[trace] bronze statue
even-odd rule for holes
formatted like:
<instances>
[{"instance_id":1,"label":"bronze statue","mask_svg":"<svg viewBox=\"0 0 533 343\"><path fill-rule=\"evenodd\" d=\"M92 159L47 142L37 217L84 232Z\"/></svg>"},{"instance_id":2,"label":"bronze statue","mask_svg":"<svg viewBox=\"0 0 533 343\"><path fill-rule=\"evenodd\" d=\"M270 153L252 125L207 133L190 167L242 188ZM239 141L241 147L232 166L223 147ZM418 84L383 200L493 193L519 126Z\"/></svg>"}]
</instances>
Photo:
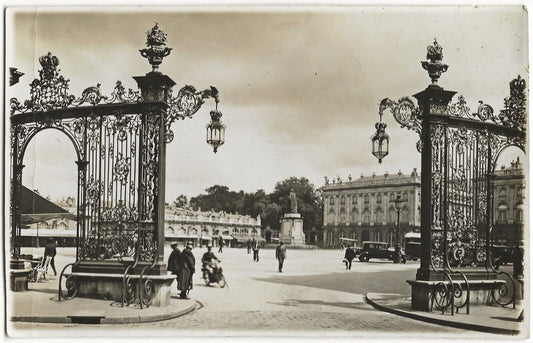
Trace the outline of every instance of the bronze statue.
<instances>
[{"instance_id":1,"label":"bronze statue","mask_svg":"<svg viewBox=\"0 0 533 343\"><path fill-rule=\"evenodd\" d=\"M291 189L289 196L291 213L298 213L297 210L297 200L296 195L293 189Z\"/></svg>"}]
</instances>

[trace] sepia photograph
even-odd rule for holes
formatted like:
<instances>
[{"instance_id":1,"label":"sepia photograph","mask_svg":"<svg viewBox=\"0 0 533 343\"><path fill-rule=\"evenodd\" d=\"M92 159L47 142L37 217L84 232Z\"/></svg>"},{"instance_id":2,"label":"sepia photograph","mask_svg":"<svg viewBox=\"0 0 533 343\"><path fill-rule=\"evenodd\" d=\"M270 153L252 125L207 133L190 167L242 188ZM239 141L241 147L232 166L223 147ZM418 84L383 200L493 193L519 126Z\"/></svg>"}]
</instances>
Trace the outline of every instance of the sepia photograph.
<instances>
[{"instance_id":1,"label":"sepia photograph","mask_svg":"<svg viewBox=\"0 0 533 343\"><path fill-rule=\"evenodd\" d=\"M528 8L524 5L313 5L230 5L104 6L40 5L4 6L4 238L5 336L11 338L228 338L290 338L523 340L530 338L529 183L528 97L529 69Z\"/></svg>"}]
</instances>

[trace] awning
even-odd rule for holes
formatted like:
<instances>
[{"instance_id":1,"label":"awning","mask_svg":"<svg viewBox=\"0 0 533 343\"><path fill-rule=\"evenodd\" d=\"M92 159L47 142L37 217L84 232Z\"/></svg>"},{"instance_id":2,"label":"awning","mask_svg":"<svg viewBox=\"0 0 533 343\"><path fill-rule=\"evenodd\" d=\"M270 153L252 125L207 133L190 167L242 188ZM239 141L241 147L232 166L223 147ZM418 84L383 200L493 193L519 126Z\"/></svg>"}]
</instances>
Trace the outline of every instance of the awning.
<instances>
[{"instance_id":1,"label":"awning","mask_svg":"<svg viewBox=\"0 0 533 343\"><path fill-rule=\"evenodd\" d=\"M38 237L36 236L43 237L76 237L77 232L76 230L52 229L36 229L30 228L32 229L22 229L21 232L21 236L26 237Z\"/></svg>"},{"instance_id":2,"label":"awning","mask_svg":"<svg viewBox=\"0 0 533 343\"><path fill-rule=\"evenodd\" d=\"M252 236L235 234L231 236L236 240L239 242L247 242L248 240L252 241L255 239L256 242L263 242L267 241L263 238L259 236Z\"/></svg>"},{"instance_id":3,"label":"awning","mask_svg":"<svg viewBox=\"0 0 533 343\"><path fill-rule=\"evenodd\" d=\"M21 223L24 224L30 224L37 223L53 219L63 219L76 220L76 216L74 214L68 213L57 213L35 214L24 214L24 212L21 216Z\"/></svg>"},{"instance_id":4,"label":"awning","mask_svg":"<svg viewBox=\"0 0 533 343\"><path fill-rule=\"evenodd\" d=\"M509 208L505 205L503 204L499 206L498 205L498 210L501 211L507 210Z\"/></svg>"},{"instance_id":5,"label":"awning","mask_svg":"<svg viewBox=\"0 0 533 343\"><path fill-rule=\"evenodd\" d=\"M405 238L420 238L421 236L419 232L409 232L405 234Z\"/></svg>"},{"instance_id":6,"label":"awning","mask_svg":"<svg viewBox=\"0 0 533 343\"><path fill-rule=\"evenodd\" d=\"M198 239L199 237L195 235L191 235L177 234L173 234L165 233L165 237L167 238L171 238L188 239Z\"/></svg>"},{"instance_id":7,"label":"awning","mask_svg":"<svg viewBox=\"0 0 533 343\"><path fill-rule=\"evenodd\" d=\"M340 238L340 240L347 241L358 241L356 239L344 238Z\"/></svg>"},{"instance_id":8,"label":"awning","mask_svg":"<svg viewBox=\"0 0 533 343\"><path fill-rule=\"evenodd\" d=\"M73 220L76 220L76 216L65 209L51 202L40 195L21 185L21 211L22 213L21 224L30 224L56 218L61 218Z\"/></svg>"},{"instance_id":9,"label":"awning","mask_svg":"<svg viewBox=\"0 0 533 343\"><path fill-rule=\"evenodd\" d=\"M222 235L218 237L221 237L225 240L233 240L233 237L228 235Z\"/></svg>"}]
</instances>

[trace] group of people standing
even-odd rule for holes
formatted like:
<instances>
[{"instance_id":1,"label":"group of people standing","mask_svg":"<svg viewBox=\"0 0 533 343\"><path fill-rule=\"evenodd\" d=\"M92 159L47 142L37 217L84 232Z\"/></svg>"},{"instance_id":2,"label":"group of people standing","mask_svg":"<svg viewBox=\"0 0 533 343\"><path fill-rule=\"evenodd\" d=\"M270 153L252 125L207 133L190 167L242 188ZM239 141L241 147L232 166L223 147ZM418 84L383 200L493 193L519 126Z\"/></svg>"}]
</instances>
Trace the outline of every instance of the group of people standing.
<instances>
[{"instance_id":1,"label":"group of people standing","mask_svg":"<svg viewBox=\"0 0 533 343\"><path fill-rule=\"evenodd\" d=\"M171 243L172 252L168 259L167 270L176 276L178 290L181 291L180 296L181 299L188 299L187 295L193 287L192 278L195 271L195 258L192 252L193 245L189 242L182 251L178 250L177 243Z\"/></svg>"}]
</instances>

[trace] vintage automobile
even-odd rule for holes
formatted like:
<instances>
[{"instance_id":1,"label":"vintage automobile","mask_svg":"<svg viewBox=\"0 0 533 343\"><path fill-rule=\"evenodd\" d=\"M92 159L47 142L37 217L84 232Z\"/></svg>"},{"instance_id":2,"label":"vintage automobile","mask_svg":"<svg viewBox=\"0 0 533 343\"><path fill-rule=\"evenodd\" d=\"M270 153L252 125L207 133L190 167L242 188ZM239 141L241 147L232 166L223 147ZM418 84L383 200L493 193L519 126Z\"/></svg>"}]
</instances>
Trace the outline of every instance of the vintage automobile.
<instances>
[{"instance_id":1,"label":"vintage automobile","mask_svg":"<svg viewBox=\"0 0 533 343\"><path fill-rule=\"evenodd\" d=\"M507 265L507 263L513 263L513 259L512 248L504 245L493 245L492 248L492 265L497 269L502 265Z\"/></svg>"},{"instance_id":2,"label":"vintage automobile","mask_svg":"<svg viewBox=\"0 0 533 343\"><path fill-rule=\"evenodd\" d=\"M388 243L380 242L368 241L364 241L362 248L356 249L356 254L361 262L368 262L372 258L379 258L383 259L394 260L395 252L394 248L389 248ZM404 263L406 262L406 258L402 250L401 255L401 262Z\"/></svg>"},{"instance_id":3,"label":"vintage automobile","mask_svg":"<svg viewBox=\"0 0 533 343\"><path fill-rule=\"evenodd\" d=\"M421 247L420 238L420 233L418 232L409 232L404 235L405 242L405 254L407 259L415 261L420 258L420 251Z\"/></svg>"}]
</instances>

